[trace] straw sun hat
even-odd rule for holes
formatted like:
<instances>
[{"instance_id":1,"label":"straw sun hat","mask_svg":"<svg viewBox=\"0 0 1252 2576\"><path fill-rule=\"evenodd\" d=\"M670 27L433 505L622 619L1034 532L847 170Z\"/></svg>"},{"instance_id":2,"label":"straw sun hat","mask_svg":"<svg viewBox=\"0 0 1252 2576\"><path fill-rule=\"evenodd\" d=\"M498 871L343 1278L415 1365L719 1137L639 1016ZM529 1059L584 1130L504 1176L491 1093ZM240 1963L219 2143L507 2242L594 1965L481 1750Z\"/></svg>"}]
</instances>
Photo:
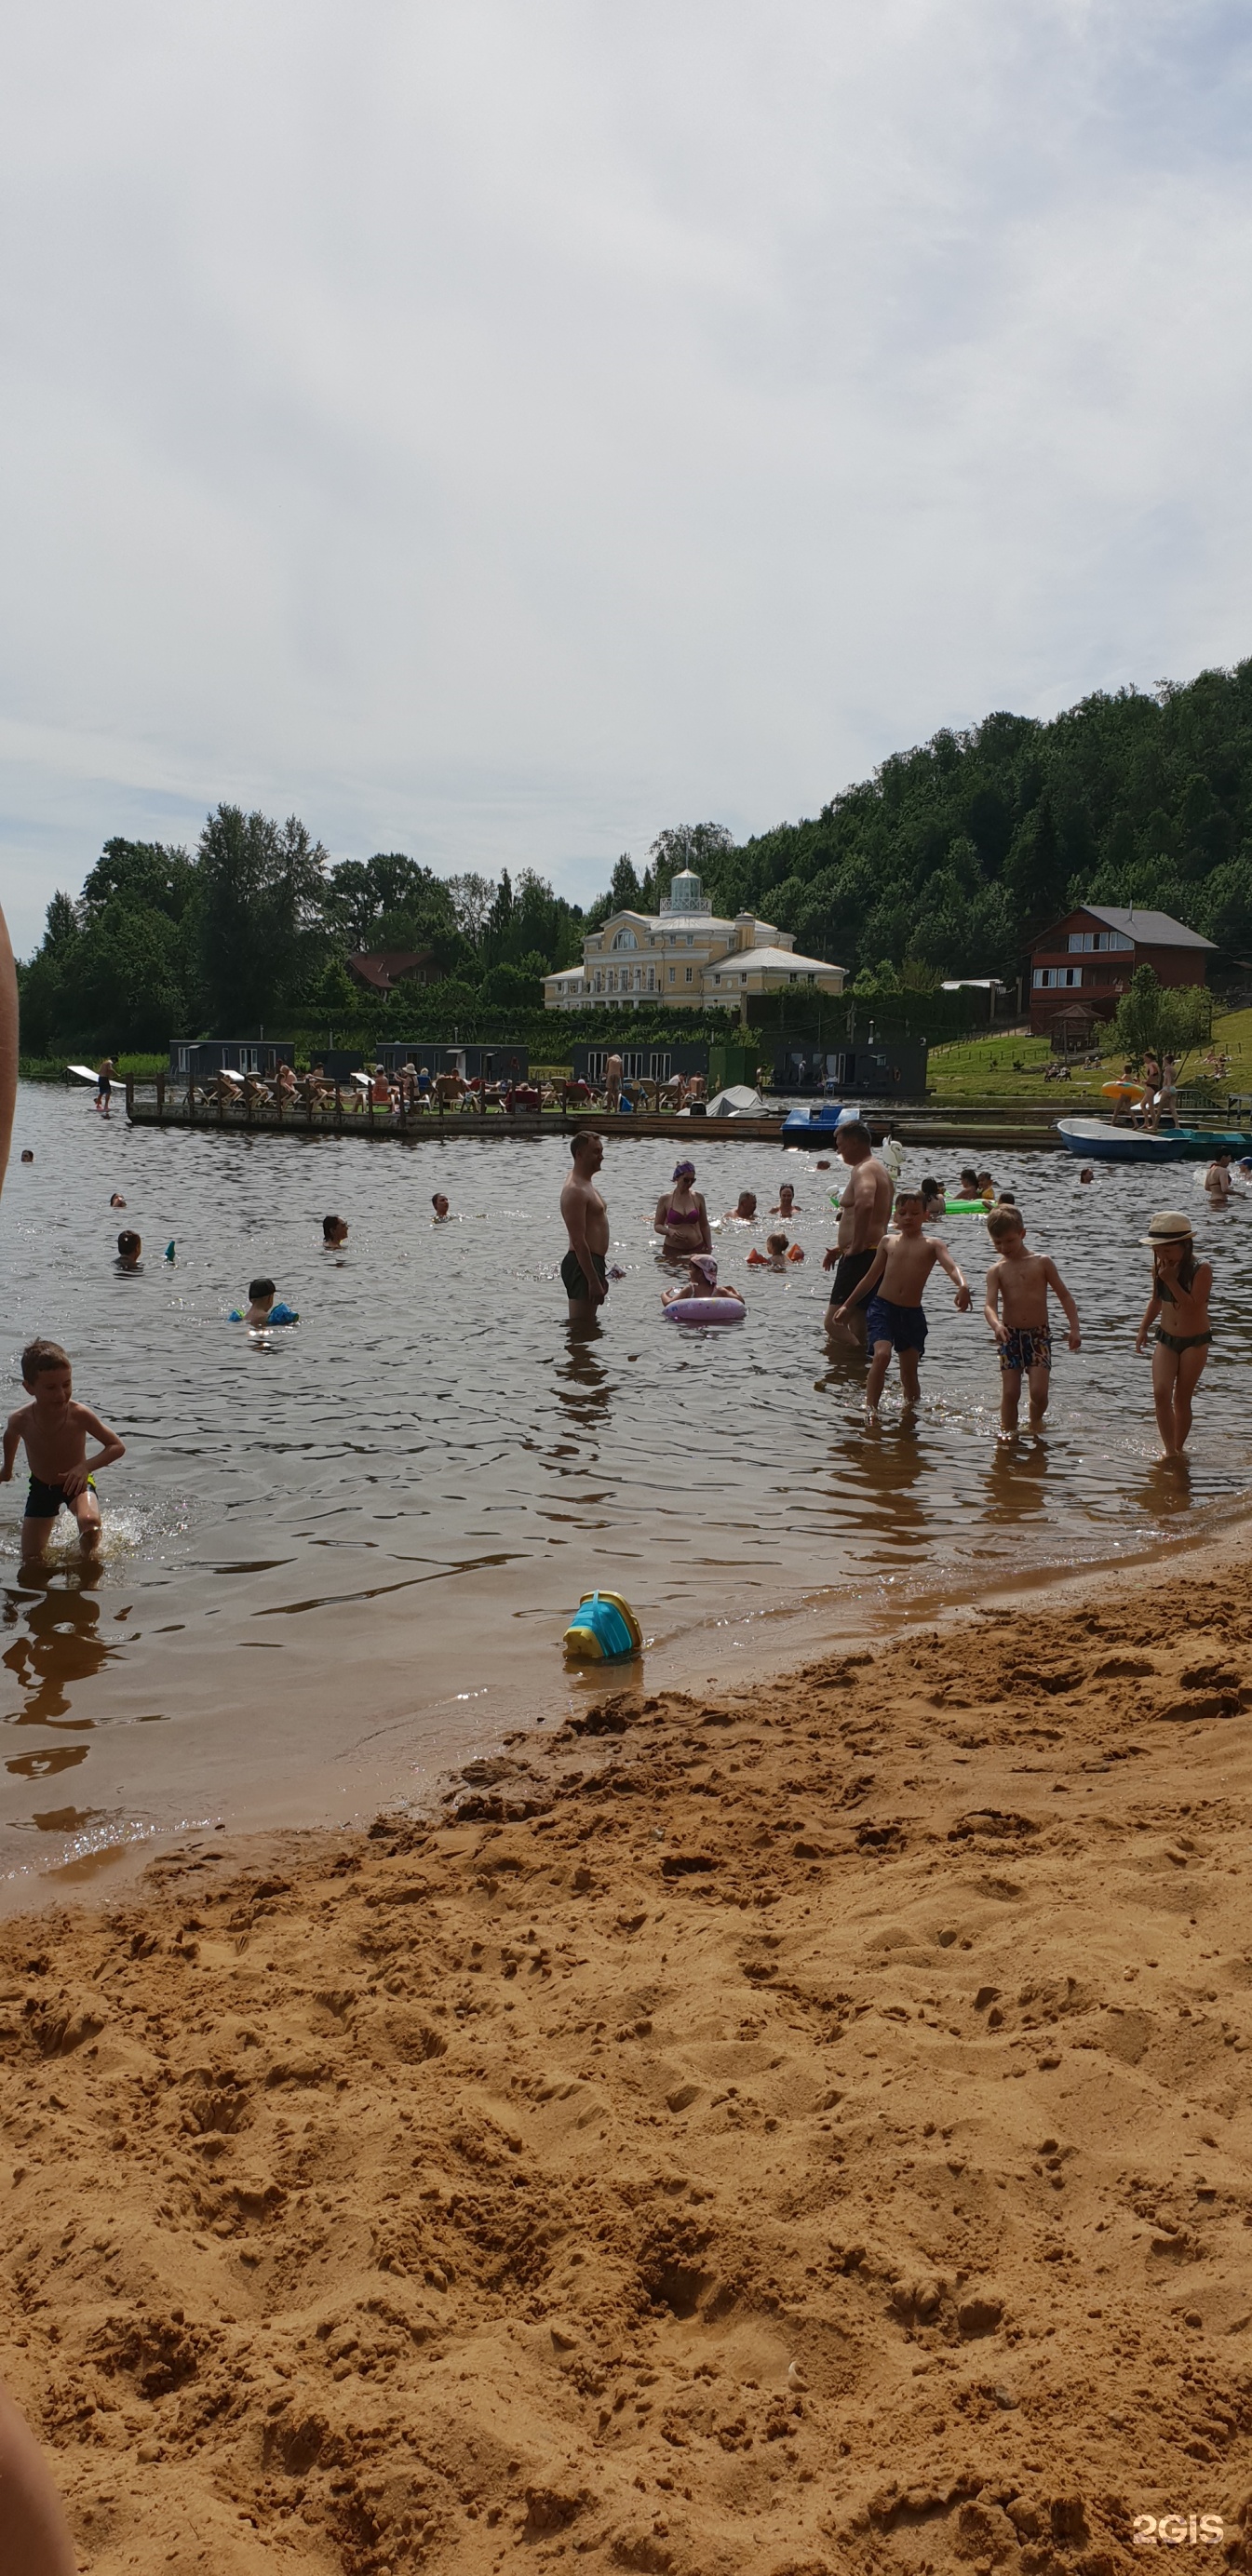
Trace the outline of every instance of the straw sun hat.
<instances>
[{"instance_id":1,"label":"straw sun hat","mask_svg":"<svg viewBox=\"0 0 1252 2576\"><path fill-rule=\"evenodd\" d=\"M1148 1233L1141 1241L1150 1245L1191 1240L1193 1236L1193 1228L1189 1218L1185 1213L1174 1210L1157 1211L1151 1218Z\"/></svg>"}]
</instances>

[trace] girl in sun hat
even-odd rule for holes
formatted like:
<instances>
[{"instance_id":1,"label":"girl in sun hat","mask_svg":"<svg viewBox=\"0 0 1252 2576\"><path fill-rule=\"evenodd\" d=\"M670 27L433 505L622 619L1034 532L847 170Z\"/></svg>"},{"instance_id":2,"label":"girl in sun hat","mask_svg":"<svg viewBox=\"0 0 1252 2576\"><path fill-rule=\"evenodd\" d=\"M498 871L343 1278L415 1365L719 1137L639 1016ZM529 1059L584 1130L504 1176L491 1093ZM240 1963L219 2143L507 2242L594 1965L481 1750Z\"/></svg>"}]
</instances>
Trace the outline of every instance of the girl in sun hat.
<instances>
[{"instance_id":1,"label":"girl in sun hat","mask_svg":"<svg viewBox=\"0 0 1252 2576\"><path fill-rule=\"evenodd\" d=\"M1209 1316L1212 1264L1196 1260L1191 1221L1182 1211L1162 1210L1153 1216L1144 1242L1153 1249L1153 1292L1137 1333L1136 1351L1145 1352L1149 1331L1155 1325L1152 1372L1155 1409L1166 1458L1181 1456L1192 1422L1192 1400L1213 1336ZM1167 1309L1168 1326L1156 1320Z\"/></svg>"}]
</instances>

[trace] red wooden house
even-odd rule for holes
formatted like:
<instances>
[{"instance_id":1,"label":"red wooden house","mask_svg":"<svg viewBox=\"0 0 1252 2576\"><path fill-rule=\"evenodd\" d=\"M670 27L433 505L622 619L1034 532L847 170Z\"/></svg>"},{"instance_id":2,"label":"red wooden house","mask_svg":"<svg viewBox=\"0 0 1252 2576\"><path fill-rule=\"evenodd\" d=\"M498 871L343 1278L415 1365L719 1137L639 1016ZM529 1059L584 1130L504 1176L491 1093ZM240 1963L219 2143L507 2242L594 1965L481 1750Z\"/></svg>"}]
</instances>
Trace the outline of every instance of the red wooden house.
<instances>
[{"instance_id":1,"label":"red wooden house","mask_svg":"<svg viewBox=\"0 0 1252 2576\"><path fill-rule=\"evenodd\" d=\"M1030 954L1030 1026L1032 1034L1048 1034L1055 1015L1080 1002L1090 1006L1097 1020L1111 1019L1138 966L1150 965L1164 986L1199 985L1205 981L1208 955L1216 953L1213 943L1161 911L1084 904L1053 925L1034 942Z\"/></svg>"}]
</instances>

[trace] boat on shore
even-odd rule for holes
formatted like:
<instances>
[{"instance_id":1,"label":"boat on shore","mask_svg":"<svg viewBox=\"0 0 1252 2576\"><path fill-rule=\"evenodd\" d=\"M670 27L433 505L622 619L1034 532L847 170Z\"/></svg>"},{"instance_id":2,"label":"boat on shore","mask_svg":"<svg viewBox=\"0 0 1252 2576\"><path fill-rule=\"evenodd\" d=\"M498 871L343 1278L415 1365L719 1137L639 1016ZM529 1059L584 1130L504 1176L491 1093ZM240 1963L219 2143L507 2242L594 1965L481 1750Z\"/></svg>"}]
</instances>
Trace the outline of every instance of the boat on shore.
<instances>
[{"instance_id":1,"label":"boat on shore","mask_svg":"<svg viewBox=\"0 0 1252 2576\"><path fill-rule=\"evenodd\" d=\"M1252 1132L1181 1127L1151 1131L1099 1118L1074 1117L1057 1120L1056 1129L1067 1151L1083 1160L1161 1164L1179 1161L1208 1160L1224 1150L1234 1156L1252 1155Z\"/></svg>"}]
</instances>

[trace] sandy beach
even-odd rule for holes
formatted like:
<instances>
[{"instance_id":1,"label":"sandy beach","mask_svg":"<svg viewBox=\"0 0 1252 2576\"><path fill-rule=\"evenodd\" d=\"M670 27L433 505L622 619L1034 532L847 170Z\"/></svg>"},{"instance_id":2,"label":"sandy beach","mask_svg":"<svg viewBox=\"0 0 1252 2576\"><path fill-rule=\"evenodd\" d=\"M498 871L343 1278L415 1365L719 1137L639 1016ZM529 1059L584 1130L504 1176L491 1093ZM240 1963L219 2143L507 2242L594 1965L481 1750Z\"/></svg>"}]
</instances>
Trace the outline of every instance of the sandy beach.
<instances>
[{"instance_id":1,"label":"sandy beach","mask_svg":"<svg viewBox=\"0 0 1252 2576\"><path fill-rule=\"evenodd\" d=\"M86 2566L98 2571L482 2569L568 2557L598 2568L807 2576L849 2567L1105 2570L1130 2557L1134 2516L1173 2514L1212 2561L1198 2517L1220 2516L1227 2558L1240 2566L1252 2467L1252 2199L1248 2179L1252 1963L1242 1854L1251 1798L1252 1610L1240 1534L1222 1548L1026 1609L997 1607L726 1696L649 1695L644 1678L611 1683L579 1722L528 1734L458 1778L440 1821L168 1852L119 1903L29 1915L0 1932L0 2044L4 2066L3 2371L48 2445Z\"/></svg>"}]
</instances>

